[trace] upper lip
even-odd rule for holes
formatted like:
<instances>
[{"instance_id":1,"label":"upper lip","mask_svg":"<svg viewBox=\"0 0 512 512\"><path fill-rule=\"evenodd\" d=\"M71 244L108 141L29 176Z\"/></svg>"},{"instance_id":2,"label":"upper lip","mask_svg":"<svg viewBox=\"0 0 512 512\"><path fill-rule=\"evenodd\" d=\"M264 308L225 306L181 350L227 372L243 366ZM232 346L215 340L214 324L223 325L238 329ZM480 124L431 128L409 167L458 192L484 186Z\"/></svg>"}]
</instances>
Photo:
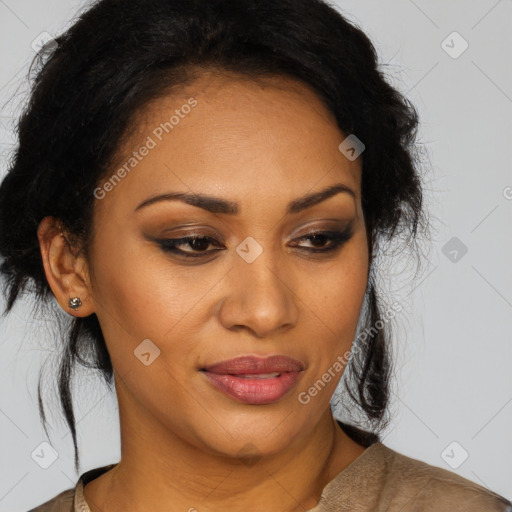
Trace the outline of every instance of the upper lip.
<instances>
[{"instance_id":1,"label":"upper lip","mask_svg":"<svg viewBox=\"0 0 512 512\"><path fill-rule=\"evenodd\" d=\"M261 374L279 372L292 372L304 370L304 365L301 361L282 355L276 355L264 358L253 356L243 356L213 364L202 369L211 373L239 375L246 374Z\"/></svg>"}]
</instances>

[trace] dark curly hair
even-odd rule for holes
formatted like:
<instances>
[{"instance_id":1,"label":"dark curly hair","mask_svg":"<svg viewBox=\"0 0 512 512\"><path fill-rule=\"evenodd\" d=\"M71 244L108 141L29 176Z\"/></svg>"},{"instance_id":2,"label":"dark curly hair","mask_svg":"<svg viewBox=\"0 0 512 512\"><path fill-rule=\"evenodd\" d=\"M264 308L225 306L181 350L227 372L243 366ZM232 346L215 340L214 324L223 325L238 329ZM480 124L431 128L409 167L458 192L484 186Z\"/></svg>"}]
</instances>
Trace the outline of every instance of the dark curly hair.
<instances>
[{"instance_id":1,"label":"dark curly hair","mask_svg":"<svg viewBox=\"0 0 512 512\"><path fill-rule=\"evenodd\" d=\"M17 125L19 140L0 188L0 256L7 315L20 295L30 287L39 305L49 303L53 295L45 276L37 234L38 225L46 215L58 218L73 244L87 256L93 236L94 189L109 174L119 146L136 123L136 116L149 102L169 94L172 87L192 82L204 70L231 71L247 77L287 76L311 86L333 114L343 134L354 134L367 146L362 154L362 206L367 228L370 266L363 326L372 330L349 361L350 379L345 379L345 389L371 427L365 430L353 424L340 423L355 440L367 446L377 441L387 419L391 369L389 324L380 329L370 329L382 318L382 306L376 285L374 265L380 242L400 238L410 248L418 238L418 229L425 226L419 158L415 146L419 117L413 105L388 83L379 66L376 50L363 31L330 5L320 0L99 0L87 8L70 28L42 48L30 66L31 92ZM74 363L99 370L108 385L113 383L113 368L96 314L84 318L70 317L58 375L60 403L73 438L76 470L79 466L75 419L70 388ZM46 420L39 385L39 410L46 430Z\"/></svg>"}]
</instances>

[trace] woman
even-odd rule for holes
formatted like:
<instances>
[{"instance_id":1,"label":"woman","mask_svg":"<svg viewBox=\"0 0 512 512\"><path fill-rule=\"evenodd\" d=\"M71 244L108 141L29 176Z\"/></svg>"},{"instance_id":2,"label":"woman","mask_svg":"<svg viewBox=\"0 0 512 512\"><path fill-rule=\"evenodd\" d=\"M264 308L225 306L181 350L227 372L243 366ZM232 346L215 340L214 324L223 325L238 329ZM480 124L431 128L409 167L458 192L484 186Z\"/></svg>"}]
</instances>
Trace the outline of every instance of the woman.
<instances>
[{"instance_id":1,"label":"woman","mask_svg":"<svg viewBox=\"0 0 512 512\"><path fill-rule=\"evenodd\" d=\"M33 510L42 511L140 511L146 510L231 511L423 510L506 511L512 506L506 499L462 477L390 450L378 438L387 421L390 370L386 322L394 308L384 308L375 289L373 269L379 243L408 233L411 245L419 229L426 229L420 178L413 147L418 121L416 111L378 72L375 50L367 37L327 4L316 0L236 1L101 0L50 46L19 128L20 145L10 170L0 187L0 247L8 311L30 281L40 300L53 298L73 317L59 375L61 401L75 444L75 464L80 468L69 379L75 362L96 367L117 392L121 430L121 461L82 474L76 485ZM329 402L343 374L345 379L347 417L361 414L365 429L333 418Z\"/></svg>"}]
</instances>

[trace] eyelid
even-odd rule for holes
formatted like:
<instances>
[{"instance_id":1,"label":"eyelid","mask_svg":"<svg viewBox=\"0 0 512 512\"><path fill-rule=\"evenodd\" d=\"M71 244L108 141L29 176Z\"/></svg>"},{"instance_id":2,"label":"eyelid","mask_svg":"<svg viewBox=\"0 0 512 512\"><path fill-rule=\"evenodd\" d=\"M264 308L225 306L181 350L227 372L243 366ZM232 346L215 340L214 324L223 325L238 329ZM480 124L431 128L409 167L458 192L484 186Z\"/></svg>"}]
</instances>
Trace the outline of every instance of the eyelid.
<instances>
[{"instance_id":1,"label":"eyelid","mask_svg":"<svg viewBox=\"0 0 512 512\"><path fill-rule=\"evenodd\" d=\"M160 235L156 237L160 239L165 238L205 237L210 237L222 242L225 243L225 237L218 231L211 227L203 226L192 225L188 227L186 226L181 226L174 228L166 229L162 231Z\"/></svg>"},{"instance_id":2,"label":"eyelid","mask_svg":"<svg viewBox=\"0 0 512 512\"><path fill-rule=\"evenodd\" d=\"M169 253L172 257L178 261L193 263L207 263L212 260L212 256L217 252L225 250L217 240L209 236L203 236L196 233L184 237L157 239L154 240L164 252ZM334 229L315 230L307 232L292 239L297 244L292 244L292 247L296 246L299 250L299 253L304 253L313 258L324 257L335 254L341 250L345 244L352 238L354 231L351 225L342 229L338 228ZM207 244L218 248L202 251L188 251L177 248L190 242L196 239L207 240ZM329 245L320 248L310 247L302 247L299 241L310 239L316 235L325 235L329 240Z\"/></svg>"},{"instance_id":3,"label":"eyelid","mask_svg":"<svg viewBox=\"0 0 512 512\"><path fill-rule=\"evenodd\" d=\"M323 224L311 225L311 223L301 227L290 236L291 240L305 236L328 231L339 232L348 232L353 233L357 219L354 218L349 220L329 219L323 220L319 222L328 222L333 224Z\"/></svg>"},{"instance_id":4,"label":"eyelid","mask_svg":"<svg viewBox=\"0 0 512 512\"><path fill-rule=\"evenodd\" d=\"M156 236L144 235L147 240L163 239L172 237L172 239L194 237L210 237L221 243L226 244L228 240L217 230L209 226L204 226L193 224L188 226L182 224L177 227L165 229ZM355 217L349 220L332 219L316 219L305 225L300 226L297 231L293 232L287 241L290 241L300 237L328 231L353 231L357 220ZM322 223L310 227L313 222L318 222ZM329 225L325 225L326 222L334 224Z\"/></svg>"},{"instance_id":5,"label":"eyelid","mask_svg":"<svg viewBox=\"0 0 512 512\"><path fill-rule=\"evenodd\" d=\"M308 223L304 228L304 226L299 229L297 233L294 233L293 237L301 236L302 233L307 234L318 231L343 230L353 228L354 224L354 220L346 221L342 221L331 219L327 222L335 222L335 224L329 224L327 225L323 224L310 226L312 225Z\"/></svg>"}]
</instances>

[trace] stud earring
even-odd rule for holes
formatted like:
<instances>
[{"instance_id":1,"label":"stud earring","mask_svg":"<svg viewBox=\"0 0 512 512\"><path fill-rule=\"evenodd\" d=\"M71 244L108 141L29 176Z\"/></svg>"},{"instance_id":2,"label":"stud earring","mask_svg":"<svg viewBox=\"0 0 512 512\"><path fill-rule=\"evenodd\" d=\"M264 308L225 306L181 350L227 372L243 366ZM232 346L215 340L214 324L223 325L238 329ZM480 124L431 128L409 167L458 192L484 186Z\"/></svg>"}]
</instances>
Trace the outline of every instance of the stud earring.
<instances>
[{"instance_id":1,"label":"stud earring","mask_svg":"<svg viewBox=\"0 0 512 512\"><path fill-rule=\"evenodd\" d=\"M68 304L70 308L75 310L79 308L82 304L82 303L79 297L75 297L73 298L69 298L68 300Z\"/></svg>"}]
</instances>

